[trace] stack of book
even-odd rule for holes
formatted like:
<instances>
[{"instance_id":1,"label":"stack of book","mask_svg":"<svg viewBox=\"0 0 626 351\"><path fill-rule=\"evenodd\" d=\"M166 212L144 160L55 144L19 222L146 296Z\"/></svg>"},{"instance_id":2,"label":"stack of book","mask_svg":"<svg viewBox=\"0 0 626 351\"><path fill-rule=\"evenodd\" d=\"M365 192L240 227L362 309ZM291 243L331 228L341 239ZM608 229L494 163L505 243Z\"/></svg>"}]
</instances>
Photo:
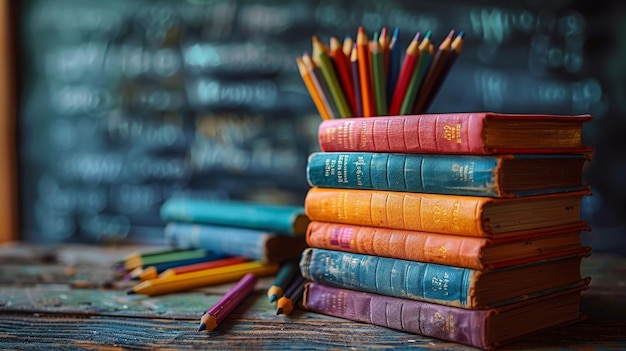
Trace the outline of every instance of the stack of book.
<instances>
[{"instance_id":1,"label":"stack of book","mask_svg":"<svg viewBox=\"0 0 626 351\"><path fill-rule=\"evenodd\" d=\"M581 275L581 260L591 252L580 241L581 231L590 229L580 215L581 200L591 192L581 176L591 151L582 141L582 128L591 116L520 115L489 113L454 113L368 117L324 120L319 127L319 141L322 152L314 153L308 159L307 177L311 187L305 199L305 210L310 221L306 236L309 247L302 254L300 265L302 275L308 279L303 298L303 307L312 311L488 349L493 348L543 330L579 320L580 293L588 286L590 278Z\"/></svg>"},{"instance_id":2,"label":"stack of book","mask_svg":"<svg viewBox=\"0 0 626 351\"><path fill-rule=\"evenodd\" d=\"M309 220L302 206L281 205L238 201L215 201L202 199L172 198L164 202L161 208L161 218L167 222L165 229L165 237L172 246L183 249L198 248L232 256L243 256L266 263L281 263L288 260L297 259L307 246L304 237Z\"/></svg>"},{"instance_id":3,"label":"stack of book","mask_svg":"<svg viewBox=\"0 0 626 351\"><path fill-rule=\"evenodd\" d=\"M167 241L173 251L151 257L137 255L126 260L123 270L131 270L142 282L127 292L131 294L157 295L174 292L179 292L216 284L234 282L249 273L259 276L269 276L277 273L282 264L299 259L303 250L307 247L304 235L309 221L302 206L273 205L260 203L229 201L214 201L199 199L171 198L161 206L161 216L167 223L164 230Z\"/></svg>"}]
</instances>

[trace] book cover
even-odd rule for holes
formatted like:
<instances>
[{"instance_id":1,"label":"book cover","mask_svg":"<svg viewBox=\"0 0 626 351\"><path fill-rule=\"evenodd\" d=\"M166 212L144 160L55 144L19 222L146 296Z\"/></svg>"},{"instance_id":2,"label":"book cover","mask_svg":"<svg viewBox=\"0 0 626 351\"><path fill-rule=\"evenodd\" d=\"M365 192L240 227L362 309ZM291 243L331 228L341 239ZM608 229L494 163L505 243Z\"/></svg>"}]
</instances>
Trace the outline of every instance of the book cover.
<instances>
[{"instance_id":1,"label":"book cover","mask_svg":"<svg viewBox=\"0 0 626 351\"><path fill-rule=\"evenodd\" d=\"M292 237L280 235L265 231L234 227L171 222L165 226L165 237L174 247L187 249L194 248L204 249L216 253L232 256L242 256L268 263L279 263L286 260L298 259L307 245L304 237Z\"/></svg>"},{"instance_id":2,"label":"book cover","mask_svg":"<svg viewBox=\"0 0 626 351\"><path fill-rule=\"evenodd\" d=\"M580 236L581 230L590 228L580 226L566 227L542 233L501 239L492 239L396 229L371 227L335 223L312 221L307 230L306 240L310 247L355 253L454 266L486 271L565 255L579 251L581 246Z\"/></svg>"},{"instance_id":3,"label":"book cover","mask_svg":"<svg viewBox=\"0 0 626 351\"><path fill-rule=\"evenodd\" d=\"M524 196L548 193L583 190L585 186L582 179L582 170L588 156L583 154L535 155L492 155L476 156L472 155L375 153L369 152L315 152L309 156L307 166L307 180L311 186L338 188L381 190L479 196L500 197Z\"/></svg>"},{"instance_id":4,"label":"book cover","mask_svg":"<svg viewBox=\"0 0 626 351\"><path fill-rule=\"evenodd\" d=\"M358 322L366 323L472 346L488 350L507 344L534 333L580 320L580 292L587 287L589 280L583 280L578 283L535 296L526 301L494 309L470 310L437 304L411 300L328 286L317 283L306 283L303 298L303 307L311 311Z\"/></svg>"},{"instance_id":5,"label":"book cover","mask_svg":"<svg viewBox=\"0 0 626 351\"><path fill-rule=\"evenodd\" d=\"M312 281L332 286L390 296L470 309L480 309L496 307L527 299L529 295L581 281L580 263L583 257L589 254L589 248L582 248L578 254L488 271L482 271L445 265L404 260L314 248L307 248L302 254L300 265L302 275Z\"/></svg>"},{"instance_id":6,"label":"book cover","mask_svg":"<svg viewBox=\"0 0 626 351\"><path fill-rule=\"evenodd\" d=\"M171 198L164 202L160 210L161 218L167 222L182 222L199 223L247 228L268 231L278 235L297 236L304 236L309 221L302 206L277 205L237 201L218 201L178 198Z\"/></svg>"},{"instance_id":7,"label":"book cover","mask_svg":"<svg viewBox=\"0 0 626 351\"><path fill-rule=\"evenodd\" d=\"M479 154L523 153L527 154L548 153L575 153L592 151L582 143L582 125L592 119L590 115L567 116L563 115L541 115L503 114L487 112L432 114L369 117L367 118L334 119L322 121L318 129L319 143L322 151L350 151L373 152Z\"/></svg>"},{"instance_id":8,"label":"book cover","mask_svg":"<svg viewBox=\"0 0 626 351\"><path fill-rule=\"evenodd\" d=\"M556 229L560 226L582 224L580 209L582 197L590 191L571 192L510 198L500 198L388 191L313 187L309 190L306 196L304 206L308 218L313 221L329 222L398 229L422 231L469 236L488 237L492 238L524 235Z\"/></svg>"}]
</instances>

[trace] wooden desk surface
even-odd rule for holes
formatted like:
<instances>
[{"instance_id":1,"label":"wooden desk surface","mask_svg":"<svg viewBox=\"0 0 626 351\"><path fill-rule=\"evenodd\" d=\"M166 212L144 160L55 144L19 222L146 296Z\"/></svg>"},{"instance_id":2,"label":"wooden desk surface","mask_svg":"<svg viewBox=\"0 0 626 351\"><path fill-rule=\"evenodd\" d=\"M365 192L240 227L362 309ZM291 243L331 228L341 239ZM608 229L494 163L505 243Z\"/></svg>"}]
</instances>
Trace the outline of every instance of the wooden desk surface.
<instances>
[{"instance_id":1,"label":"wooden desk surface","mask_svg":"<svg viewBox=\"0 0 626 351\"><path fill-rule=\"evenodd\" d=\"M308 312L298 309L291 316L277 315L265 294L273 278L261 279L252 295L227 318L214 332L197 332L200 315L220 298L233 285L229 284L190 292L154 297L126 295L125 291L131 284L113 279L112 263L138 247L100 247L75 245L56 247L21 246L0 247L0 349L12 350L53 349L141 350L150 349L271 349L395 349L476 350L466 346ZM626 350L626 257L595 253L583 261L583 273L592 276L591 287L583 293L581 308L589 317L586 321L544 333L508 346L502 350Z\"/></svg>"}]
</instances>

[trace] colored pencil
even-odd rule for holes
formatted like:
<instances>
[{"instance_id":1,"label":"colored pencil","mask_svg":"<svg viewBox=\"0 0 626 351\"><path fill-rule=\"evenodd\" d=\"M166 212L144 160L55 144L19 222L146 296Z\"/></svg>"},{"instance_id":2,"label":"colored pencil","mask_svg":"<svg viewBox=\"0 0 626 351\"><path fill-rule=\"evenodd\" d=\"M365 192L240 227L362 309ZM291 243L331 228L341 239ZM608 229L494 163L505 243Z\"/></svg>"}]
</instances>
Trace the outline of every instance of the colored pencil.
<instances>
[{"instance_id":1,"label":"colored pencil","mask_svg":"<svg viewBox=\"0 0 626 351\"><path fill-rule=\"evenodd\" d=\"M129 294L159 295L190 290L198 288L230 282L239 279L249 272L257 276L266 276L275 274L278 270L279 264L265 264L259 261L253 261L233 265L209 269L161 278L147 280L138 284L126 292Z\"/></svg>"},{"instance_id":2,"label":"colored pencil","mask_svg":"<svg viewBox=\"0 0 626 351\"><path fill-rule=\"evenodd\" d=\"M454 40L451 45L451 49L447 60L433 87L429 96L426 103L425 110L429 110L428 109L436 96L458 56L462 49L464 38L464 32L460 31Z\"/></svg>"},{"instance_id":3,"label":"colored pencil","mask_svg":"<svg viewBox=\"0 0 626 351\"><path fill-rule=\"evenodd\" d=\"M200 320L198 331L209 330L213 330L250 294L256 285L257 279L253 274L246 274L239 280L237 284L230 289L217 303L203 314Z\"/></svg>"},{"instance_id":4,"label":"colored pencil","mask_svg":"<svg viewBox=\"0 0 626 351\"><path fill-rule=\"evenodd\" d=\"M246 262L250 261L250 259L246 257L230 257L228 258L220 259L212 261L181 266L169 268L158 274L158 278L163 278L182 274L200 271L208 269L228 266Z\"/></svg>"},{"instance_id":5,"label":"colored pencil","mask_svg":"<svg viewBox=\"0 0 626 351\"><path fill-rule=\"evenodd\" d=\"M347 99L350 107L351 116L354 116L354 111L356 111L356 104L354 96L354 90L352 80L352 76L349 58L343 52L341 44L337 38L331 36L330 41L330 55L336 71L338 75L340 84L342 88L344 95Z\"/></svg>"},{"instance_id":6,"label":"colored pencil","mask_svg":"<svg viewBox=\"0 0 626 351\"><path fill-rule=\"evenodd\" d=\"M421 114L425 112L429 97L432 96L432 91L448 59L454 34L454 30L449 32L449 33L439 46L433 58L428 71L420 88L413 111L413 113Z\"/></svg>"},{"instance_id":7,"label":"colored pencil","mask_svg":"<svg viewBox=\"0 0 626 351\"><path fill-rule=\"evenodd\" d=\"M307 279L300 275L294 280L288 288L284 295L278 300L277 305L277 309L276 314L291 314L296 305L301 298L304 290L304 286L307 281Z\"/></svg>"},{"instance_id":8,"label":"colored pencil","mask_svg":"<svg viewBox=\"0 0 626 351\"><path fill-rule=\"evenodd\" d=\"M355 116L359 117L363 117L363 109L361 89L358 58L357 50L355 45L352 50L350 57L351 66L352 72L353 83L355 98L355 103L356 107Z\"/></svg>"},{"instance_id":9,"label":"colored pencil","mask_svg":"<svg viewBox=\"0 0 626 351\"><path fill-rule=\"evenodd\" d=\"M369 117L374 116L376 112L375 100L371 75L370 54L368 38L364 31L363 27L359 27L356 41L357 53L357 57L359 68L360 83L361 89L361 100L363 107L363 117Z\"/></svg>"},{"instance_id":10,"label":"colored pencil","mask_svg":"<svg viewBox=\"0 0 626 351\"><path fill-rule=\"evenodd\" d=\"M351 37L352 36L346 35L344 38L342 46L342 50L344 54L347 58L349 58L352 52L353 45L354 43Z\"/></svg>"},{"instance_id":11,"label":"colored pencil","mask_svg":"<svg viewBox=\"0 0 626 351\"><path fill-rule=\"evenodd\" d=\"M302 60L308 72L310 77L316 88L325 107L326 112L328 113L329 119L337 118L339 117L339 113L332 98L330 94L329 88L319 68L315 66L315 64L312 59L308 53L303 53Z\"/></svg>"},{"instance_id":12,"label":"colored pencil","mask_svg":"<svg viewBox=\"0 0 626 351\"><path fill-rule=\"evenodd\" d=\"M389 46L390 42L386 27L383 27L380 32L378 40L380 52L382 53L382 59L383 73L385 81L385 87L386 85L386 81L388 73L389 67L390 48Z\"/></svg>"},{"instance_id":13,"label":"colored pencil","mask_svg":"<svg viewBox=\"0 0 626 351\"><path fill-rule=\"evenodd\" d=\"M136 279L144 280L156 278L159 274L168 269L175 267L183 266L202 263L210 262L221 259L228 256L223 254L213 253L212 255L208 255L204 257L195 258L179 260L164 262L145 267Z\"/></svg>"},{"instance_id":14,"label":"colored pencil","mask_svg":"<svg viewBox=\"0 0 626 351\"><path fill-rule=\"evenodd\" d=\"M418 58L410 80L409 81L409 85L405 92L399 114L404 115L411 113L420 90L421 84L430 64L432 58L430 36L431 32L428 31L418 46Z\"/></svg>"},{"instance_id":15,"label":"colored pencil","mask_svg":"<svg viewBox=\"0 0 626 351\"><path fill-rule=\"evenodd\" d=\"M282 264L280 269L277 274L276 278L268 290L267 294L269 302L273 303L281 297L286 290L296 273L298 272L299 268L298 264L295 262L289 261Z\"/></svg>"},{"instance_id":16,"label":"colored pencil","mask_svg":"<svg viewBox=\"0 0 626 351\"><path fill-rule=\"evenodd\" d=\"M406 50L405 56L398 78L389 110L389 115L399 115L401 107L415 69L419 56L419 45L420 33L418 32L414 37Z\"/></svg>"},{"instance_id":17,"label":"colored pencil","mask_svg":"<svg viewBox=\"0 0 626 351\"><path fill-rule=\"evenodd\" d=\"M432 57L432 46L430 39L431 32L429 31L419 45L419 58L417 62L412 76L410 80L409 85L403 99L399 114L404 115L411 113L416 100L419 93L423 78L428 70Z\"/></svg>"},{"instance_id":18,"label":"colored pencil","mask_svg":"<svg viewBox=\"0 0 626 351\"><path fill-rule=\"evenodd\" d=\"M386 89L386 82L384 72L384 61L383 54L380 48L378 33L376 32L373 37L373 39L370 43L370 47L372 72L372 81L374 89L374 94L376 101L376 115L382 116L387 114Z\"/></svg>"},{"instance_id":19,"label":"colored pencil","mask_svg":"<svg viewBox=\"0 0 626 351\"><path fill-rule=\"evenodd\" d=\"M389 44L389 58L387 78L387 100L389 105L393 98L394 91L396 86L402 63L402 53L400 44L398 41L399 32L399 28L396 27L391 37Z\"/></svg>"},{"instance_id":20,"label":"colored pencil","mask_svg":"<svg viewBox=\"0 0 626 351\"><path fill-rule=\"evenodd\" d=\"M339 112L339 116L342 118L352 117L351 111L342 88L341 87L335 70L329 56L328 51L315 35L312 39L313 43L313 47L312 58L315 64L320 68L328 86L333 100L335 103Z\"/></svg>"},{"instance_id":21,"label":"colored pencil","mask_svg":"<svg viewBox=\"0 0 626 351\"><path fill-rule=\"evenodd\" d=\"M320 115L323 120L327 120L331 118L331 117L324 103L316 86L313 81L310 73L303 62L299 56L296 60L297 64L300 74L311 97Z\"/></svg>"},{"instance_id":22,"label":"colored pencil","mask_svg":"<svg viewBox=\"0 0 626 351\"><path fill-rule=\"evenodd\" d=\"M212 254L203 249L189 249L187 250L177 250L170 252L166 252L154 255L137 257L126 261L124 265L126 270L129 271L139 267L145 267L159 263L192 258L205 257Z\"/></svg>"},{"instance_id":23,"label":"colored pencil","mask_svg":"<svg viewBox=\"0 0 626 351\"><path fill-rule=\"evenodd\" d=\"M171 253L185 250L180 248L174 249L168 248L168 249L151 252L142 252L138 251L132 252L126 255L123 259L119 260L114 263L114 267L124 268L125 262L140 259L143 257L147 257L165 254L166 253Z\"/></svg>"}]
</instances>

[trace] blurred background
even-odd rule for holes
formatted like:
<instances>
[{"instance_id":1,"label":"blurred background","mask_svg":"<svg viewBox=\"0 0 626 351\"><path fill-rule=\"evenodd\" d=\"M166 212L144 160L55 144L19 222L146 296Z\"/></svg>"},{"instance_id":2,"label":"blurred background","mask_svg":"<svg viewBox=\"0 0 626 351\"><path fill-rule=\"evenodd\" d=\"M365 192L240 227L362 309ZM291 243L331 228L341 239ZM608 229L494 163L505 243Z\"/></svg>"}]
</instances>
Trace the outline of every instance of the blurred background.
<instances>
[{"instance_id":1,"label":"blurred background","mask_svg":"<svg viewBox=\"0 0 626 351\"><path fill-rule=\"evenodd\" d=\"M161 203L172 195L301 204L309 187L304 174L308 154L318 150L316 133L320 118L299 75L294 59L310 48L312 34L327 42L329 37L355 36L358 25L371 32L399 26L403 48L417 31L432 30L437 45L451 29L466 31L464 48L429 112L487 111L517 113L593 114L595 120L584 127L585 142L595 148L593 159L585 169L585 180L592 184L593 196L585 197L582 214L594 229L582 237L596 251L626 252L626 64L626 39L621 37L626 28L626 7L619 1L528 0L524 1L337 1L327 0L265 1L189 0L185 1L97 0L4 0L4 6L10 2L8 35L14 60L0 78L17 82L7 93L18 98L13 110L4 108L5 142L14 138L18 186L13 197L17 204L19 239L44 243L69 242L95 243L124 241L152 243L161 240L163 224L158 215ZM16 114L14 125L5 122Z\"/></svg>"}]
</instances>

